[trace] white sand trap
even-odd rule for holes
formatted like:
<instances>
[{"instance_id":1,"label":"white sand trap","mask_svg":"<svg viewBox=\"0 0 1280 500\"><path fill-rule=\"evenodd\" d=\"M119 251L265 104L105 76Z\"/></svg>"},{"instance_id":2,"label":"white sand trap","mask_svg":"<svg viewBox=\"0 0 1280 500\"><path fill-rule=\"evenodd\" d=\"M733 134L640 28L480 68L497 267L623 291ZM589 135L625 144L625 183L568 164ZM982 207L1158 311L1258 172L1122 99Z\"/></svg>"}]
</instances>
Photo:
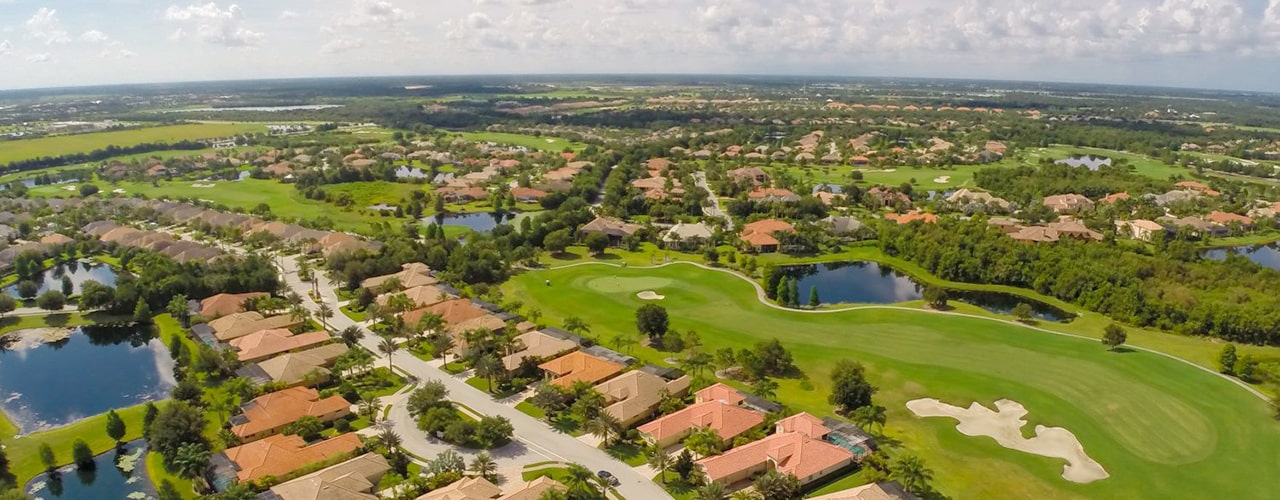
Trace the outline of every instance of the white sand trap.
<instances>
[{"instance_id":1,"label":"white sand trap","mask_svg":"<svg viewBox=\"0 0 1280 500\"><path fill-rule=\"evenodd\" d=\"M67 185L69 186L65 186L63 189L67 191L77 191L77 187L73 185Z\"/></svg>"},{"instance_id":2,"label":"white sand trap","mask_svg":"<svg viewBox=\"0 0 1280 500\"><path fill-rule=\"evenodd\" d=\"M933 182L939 184L945 184L949 183L950 176L941 176L934 179Z\"/></svg>"},{"instance_id":3,"label":"white sand trap","mask_svg":"<svg viewBox=\"0 0 1280 500\"><path fill-rule=\"evenodd\" d=\"M1063 478L1076 483L1087 483L1110 477L1103 467L1086 454L1082 445L1072 433L1064 428L1039 425L1035 427L1036 437L1028 438L1023 437L1020 430L1027 422L1023 418L1028 412L1022 405L1014 401L1002 399L995 402L996 412L974 401L968 409L942 403L936 399L928 398L906 402L907 408L919 417L950 417L958 420L957 431L969 436L988 436L1004 447L1042 456L1065 459L1068 463L1064 467Z\"/></svg>"},{"instance_id":4,"label":"white sand trap","mask_svg":"<svg viewBox=\"0 0 1280 500\"><path fill-rule=\"evenodd\" d=\"M212 188L216 186L216 184L210 183L195 183L190 186L196 188Z\"/></svg>"},{"instance_id":5,"label":"white sand trap","mask_svg":"<svg viewBox=\"0 0 1280 500\"><path fill-rule=\"evenodd\" d=\"M642 300L664 300L665 296L657 294L655 291L647 290L637 293L637 297Z\"/></svg>"},{"instance_id":6,"label":"white sand trap","mask_svg":"<svg viewBox=\"0 0 1280 500\"><path fill-rule=\"evenodd\" d=\"M112 192L116 194L126 194L126 192L124 189L116 188L118 189L114 189Z\"/></svg>"}]
</instances>

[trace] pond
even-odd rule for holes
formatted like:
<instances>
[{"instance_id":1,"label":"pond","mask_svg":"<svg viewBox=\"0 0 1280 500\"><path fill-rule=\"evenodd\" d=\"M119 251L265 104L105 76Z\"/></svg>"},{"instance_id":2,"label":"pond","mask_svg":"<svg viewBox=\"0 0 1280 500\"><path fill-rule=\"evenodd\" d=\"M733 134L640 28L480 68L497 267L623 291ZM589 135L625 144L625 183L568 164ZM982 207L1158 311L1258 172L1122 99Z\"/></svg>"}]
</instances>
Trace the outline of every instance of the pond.
<instances>
[{"instance_id":1,"label":"pond","mask_svg":"<svg viewBox=\"0 0 1280 500\"><path fill-rule=\"evenodd\" d=\"M1262 266L1271 269L1280 270L1280 241L1263 245L1243 246L1228 248L1218 248L1206 250L1202 254L1203 258L1214 260L1225 260L1227 256L1234 253Z\"/></svg>"},{"instance_id":2,"label":"pond","mask_svg":"<svg viewBox=\"0 0 1280 500\"><path fill-rule=\"evenodd\" d=\"M144 326L109 327L86 326L74 328L66 339L50 343L43 343L33 338L37 332L30 330L12 332L9 337L22 337L0 349L0 407L24 434L65 424L115 408L126 407L163 398L174 385L173 362L165 345L155 337L151 328Z\"/></svg>"},{"instance_id":3,"label":"pond","mask_svg":"<svg viewBox=\"0 0 1280 500\"><path fill-rule=\"evenodd\" d=\"M79 294L83 282L93 280L109 286L114 286L116 279L117 273L111 266L104 264L88 264L72 261L46 270L32 279L39 285L37 295L47 290L61 290L61 281L64 276L71 279L73 286L73 295ZM15 297L20 297L16 284L5 288L5 292Z\"/></svg>"},{"instance_id":4,"label":"pond","mask_svg":"<svg viewBox=\"0 0 1280 500\"><path fill-rule=\"evenodd\" d=\"M26 485L24 491L33 498L100 499L120 500L131 499L153 499L158 497L148 477L145 465L146 446L144 440L137 440L127 444L119 450L112 450L95 457L94 467L82 470L74 466L63 467L53 479L42 473ZM70 453L65 450L54 450L58 453Z\"/></svg>"},{"instance_id":5,"label":"pond","mask_svg":"<svg viewBox=\"0 0 1280 500\"><path fill-rule=\"evenodd\" d=\"M439 214L421 219L426 223L434 223L444 226L450 225L466 227L477 232L486 232L492 230L500 223L512 221L519 215L513 212L498 213L478 212L465 214Z\"/></svg>"},{"instance_id":6,"label":"pond","mask_svg":"<svg viewBox=\"0 0 1280 500\"><path fill-rule=\"evenodd\" d=\"M923 286L909 276L895 269L872 262L855 261L796 266L780 267L785 276L798 279L800 302L807 303L810 289L816 287L821 304L859 303L868 304L890 304L923 299ZM1033 318L1049 321L1070 321L1075 315L1044 303L1005 293L948 290L949 296L954 300L970 304L998 314L1008 314L1019 303L1027 303L1033 309Z\"/></svg>"}]
</instances>

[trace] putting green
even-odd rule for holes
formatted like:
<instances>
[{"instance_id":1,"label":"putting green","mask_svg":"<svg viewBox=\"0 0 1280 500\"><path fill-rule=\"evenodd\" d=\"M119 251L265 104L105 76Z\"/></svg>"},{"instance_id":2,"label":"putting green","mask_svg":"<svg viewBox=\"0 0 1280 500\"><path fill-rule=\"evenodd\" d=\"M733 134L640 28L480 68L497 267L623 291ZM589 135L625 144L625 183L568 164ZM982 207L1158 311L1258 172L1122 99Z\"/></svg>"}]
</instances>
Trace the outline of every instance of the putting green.
<instances>
[{"instance_id":1,"label":"putting green","mask_svg":"<svg viewBox=\"0 0 1280 500\"><path fill-rule=\"evenodd\" d=\"M658 277L610 276L592 279L586 282L586 286L594 291L605 293L615 293L632 294L648 290L657 291L672 284L672 280Z\"/></svg>"},{"instance_id":2,"label":"putting green","mask_svg":"<svg viewBox=\"0 0 1280 500\"><path fill-rule=\"evenodd\" d=\"M1217 375L1156 354L1135 350L1108 351L1097 341L1055 335L987 319L884 308L818 314L777 310L760 303L752 286L736 276L682 264L653 269L584 266L524 273L503 285L508 293L541 310L550 323L574 315L591 324L599 339L634 331L634 311L642 302L633 295L650 288L664 294L673 329L698 331L707 350L747 347L762 339L780 338L812 385L793 379L780 380L778 398L792 408L829 416L830 371L838 359L854 359L866 365L871 382L879 388L875 401L888 409L887 446L921 456L934 472L936 489L953 498L1265 498L1280 488L1280 478L1271 469L1280 457L1280 424L1271 419L1267 403ZM1112 477L1083 485L1061 478L1064 461L1009 450L988 439L976 439L960 434L952 421L916 418L904 407L907 400L933 397L953 404L1010 399L1022 403L1030 413L1028 429L1040 424L1070 429L1090 454ZM632 355L659 365L669 354L638 346ZM556 286L544 287L547 278Z\"/></svg>"}]
</instances>

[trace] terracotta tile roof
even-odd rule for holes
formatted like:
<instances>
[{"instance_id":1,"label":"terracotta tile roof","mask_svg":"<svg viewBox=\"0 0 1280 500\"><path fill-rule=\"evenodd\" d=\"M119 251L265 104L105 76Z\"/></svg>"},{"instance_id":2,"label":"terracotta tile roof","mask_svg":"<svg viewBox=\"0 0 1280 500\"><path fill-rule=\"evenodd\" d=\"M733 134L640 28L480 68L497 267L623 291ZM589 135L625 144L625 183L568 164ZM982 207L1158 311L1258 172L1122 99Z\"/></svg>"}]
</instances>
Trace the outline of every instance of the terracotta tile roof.
<instances>
[{"instance_id":1,"label":"terracotta tile roof","mask_svg":"<svg viewBox=\"0 0 1280 500\"><path fill-rule=\"evenodd\" d=\"M769 463L779 472L795 476L804 482L822 471L844 464L852 463L854 456L849 450L821 440L820 436L812 437L800 432L780 432L761 440L734 448L721 455L709 457L698 461L709 480L716 481L747 469L756 468Z\"/></svg>"},{"instance_id":2,"label":"terracotta tile roof","mask_svg":"<svg viewBox=\"0 0 1280 500\"><path fill-rule=\"evenodd\" d=\"M1226 225L1232 222L1236 222L1246 226L1250 225L1254 222L1252 218L1232 213L1218 211L1214 211L1203 218L1208 221L1224 225Z\"/></svg>"},{"instance_id":3,"label":"terracotta tile roof","mask_svg":"<svg viewBox=\"0 0 1280 500\"><path fill-rule=\"evenodd\" d=\"M316 372L326 376L330 373L327 367L332 365L334 361L348 350L347 345L340 343L334 343L321 346L295 353L287 353L258 363L259 367L274 381L290 385L304 381L309 373Z\"/></svg>"},{"instance_id":4,"label":"terracotta tile roof","mask_svg":"<svg viewBox=\"0 0 1280 500\"><path fill-rule=\"evenodd\" d=\"M231 426L231 432L242 439L265 432L275 432L305 416L314 416L326 422L350 414L350 402L337 395L322 399L316 390L303 387L294 387L287 389L262 395L243 405L243 417L248 420L243 424Z\"/></svg>"},{"instance_id":5,"label":"terracotta tile roof","mask_svg":"<svg viewBox=\"0 0 1280 500\"><path fill-rule=\"evenodd\" d=\"M360 437L353 433L347 433L309 445L299 437L294 435L276 435L244 445L228 449L224 452L229 459L238 466L237 478L241 481L250 481L269 476L281 476L310 464L320 462L339 455L355 451L361 447Z\"/></svg>"},{"instance_id":6,"label":"terracotta tile roof","mask_svg":"<svg viewBox=\"0 0 1280 500\"><path fill-rule=\"evenodd\" d=\"M937 219L936 215L929 213L924 213L917 210L913 210L905 214L901 214L891 213L884 216L885 219L901 224L908 224L915 221L922 221L925 223L936 223Z\"/></svg>"},{"instance_id":7,"label":"terracotta tile roof","mask_svg":"<svg viewBox=\"0 0 1280 500\"><path fill-rule=\"evenodd\" d=\"M243 305L247 300L262 297L268 297L270 294L263 292L250 292L252 293L230 294L223 293L211 296L200 301L200 315L206 318L214 318L243 311Z\"/></svg>"},{"instance_id":8,"label":"terracotta tile roof","mask_svg":"<svg viewBox=\"0 0 1280 500\"><path fill-rule=\"evenodd\" d=\"M917 500L915 496L909 493L899 484L893 481L881 481L883 482L872 483L836 492L810 498L809 500Z\"/></svg>"},{"instance_id":9,"label":"terracotta tile roof","mask_svg":"<svg viewBox=\"0 0 1280 500\"><path fill-rule=\"evenodd\" d=\"M463 299L459 298L441 302L425 308L424 311L434 313L440 315L444 320L446 324L456 324L488 314L488 312L472 303L469 299Z\"/></svg>"},{"instance_id":10,"label":"terracotta tile roof","mask_svg":"<svg viewBox=\"0 0 1280 500\"><path fill-rule=\"evenodd\" d=\"M52 233L41 238L39 242L46 245L60 245L74 242L75 240L62 234Z\"/></svg>"},{"instance_id":11,"label":"terracotta tile roof","mask_svg":"<svg viewBox=\"0 0 1280 500\"><path fill-rule=\"evenodd\" d=\"M596 386L595 390L604 396L606 406L605 411L627 425L652 414L661 401L662 392L664 388L670 395L679 396L687 392L692 379L686 375L671 381L642 371L636 370L624 374Z\"/></svg>"},{"instance_id":12,"label":"terracotta tile roof","mask_svg":"<svg viewBox=\"0 0 1280 500\"><path fill-rule=\"evenodd\" d=\"M263 330L285 328L290 328L303 322L288 315L280 315L264 318L258 312L244 312L242 313L235 313L213 320L208 323L215 331L216 338L221 341L227 341Z\"/></svg>"},{"instance_id":13,"label":"terracotta tile roof","mask_svg":"<svg viewBox=\"0 0 1280 500\"><path fill-rule=\"evenodd\" d=\"M423 285L410 288L401 292L384 294L377 297L376 303L383 307L388 304L391 297L398 293L402 293L416 305L420 308L424 308L433 305L437 304L449 299L449 295L435 285Z\"/></svg>"},{"instance_id":14,"label":"terracotta tile roof","mask_svg":"<svg viewBox=\"0 0 1280 500\"><path fill-rule=\"evenodd\" d=\"M1127 192L1120 192L1111 194L1103 198L1100 202L1106 204L1114 204L1121 200L1127 200L1132 198Z\"/></svg>"},{"instance_id":15,"label":"terracotta tile roof","mask_svg":"<svg viewBox=\"0 0 1280 500\"><path fill-rule=\"evenodd\" d=\"M524 357L529 357L539 360L577 349L579 345L571 340L554 337L539 331L529 331L518 336L516 340L524 349L504 357L502 360L505 368L509 371L517 369Z\"/></svg>"},{"instance_id":16,"label":"terracotta tile roof","mask_svg":"<svg viewBox=\"0 0 1280 500\"><path fill-rule=\"evenodd\" d=\"M554 490L562 492L566 492L567 488L560 483L546 476L541 476L536 479L529 482L519 489L501 496L498 500L540 500L549 491Z\"/></svg>"},{"instance_id":17,"label":"terracotta tile roof","mask_svg":"<svg viewBox=\"0 0 1280 500\"><path fill-rule=\"evenodd\" d=\"M683 409L647 423L637 428L639 432L652 436L656 441L661 441L669 437L686 433L694 427L708 427L716 430L720 437L725 440L730 440L742 433L764 422L765 416L757 412L716 400L712 400L693 404Z\"/></svg>"},{"instance_id":18,"label":"terracotta tile roof","mask_svg":"<svg viewBox=\"0 0 1280 500\"><path fill-rule=\"evenodd\" d=\"M547 196L547 192L540 190L531 188L519 187L510 189L510 193L516 200L539 200Z\"/></svg>"},{"instance_id":19,"label":"terracotta tile roof","mask_svg":"<svg viewBox=\"0 0 1280 500\"><path fill-rule=\"evenodd\" d=\"M822 420L806 412L804 412L779 420L776 424L777 433L792 432L797 432L816 439L828 434L831 431L824 425Z\"/></svg>"},{"instance_id":20,"label":"terracotta tile roof","mask_svg":"<svg viewBox=\"0 0 1280 500\"><path fill-rule=\"evenodd\" d=\"M775 219L767 219L744 225L739 237L744 241L755 246L778 245L779 241L772 235L777 232L794 233L796 229L790 223Z\"/></svg>"},{"instance_id":21,"label":"terracotta tile roof","mask_svg":"<svg viewBox=\"0 0 1280 500\"><path fill-rule=\"evenodd\" d=\"M475 477L467 477L418 497L416 500L487 500L495 498L501 494L501 489L492 483L483 478Z\"/></svg>"},{"instance_id":22,"label":"terracotta tile roof","mask_svg":"<svg viewBox=\"0 0 1280 500\"><path fill-rule=\"evenodd\" d=\"M398 272L385 275L368 278L361 282L361 288L376 288L389 281L395 279L399 281L402 289L412 288L436 284L439 281L429 274L431 270L427 265L420 263L407 263L402 265L402 270Z\"/></svg>"},{"instance_id":23,"label":"terracotta tile roof","mask_svg":"<svg viewBox=\"0 0 1280 500\"><path fill-rule=\"evenodd\" d=\"M231 340L229 344L238 351L237 357L242 362L252 362L269 358L278 354L322 344L333 339L327 332L319 331L294 335L288 329L271 329L261 331Z\"/></svg>"},{"instance_id":24,"label":"terracotta tile roof","mask_svg":"<svg viewBox=\"0 0 1280 500\"><path fill-rule=\"evenodd\" d=\"M506 324L503 320L495 315L486 312L486 314L457 323L451 323L447 325L445 330L456 339L458 339L458 344L465 348L465 342L463 339L465 332L476 330L494 331L498 331L505 328Z\"/></svg>"},{"instance_id":25,"label":"terracotta tile roof","mask_svg":"<svg viewBox=\"0 0 1280 500\"><path fill-rule=\"evenodd\" d=\"M1066 194L1049 196L1044 198L1043 204L1059 212L1089 209L1093 207L1093 202L1083 195L1070 193Z\"/></svg>"},{"instance_id":26,"label":"terracotta tile roof","mask_svg":"<svg viewBox=\"0 0 1280 500\"><path fill-rule=\"evenodd\" d=\"M605 380L619 373L625 368L623 365L592 356L578 350L539 365L540 368L557 376L550 383L567 388L579 381L594 383Z\"/></svg>"},{"instance_id":27,"label":"terracotta tile roof","mask_svg":"<svg viewBox=\"0 0 1280 500\"><path fill-rule=\"evenodd\" d=\"M621 237L631 235L640 230L642 226L625 222L617 219L606 217L598 217L579 228L581 233L601 233L612 236Z\"/></svg>"},{"instance_id":28,"label":"terracotta tile roof","mask_svg":"<svg viewBox=\"0 0 1280 500\"><path fill-rule=\"evenodd\" d=\"M717 383L695 392L696 402L720 401L730 405L738 405L744 401L745 397L741 392L734 388L723 383Z\"/></svg>"},{"instance_id":29,"label":"terracotta tile roof","mask_svg":"<svg viewBox=\"0 0 1280 500\"><path fill-rule=\"evenodd\" d=\"M381 478L391 469L385 458L375 453L368 453L355 458L281 484L271 488L271 492L278 496L280 500L378 500L377 496L373 495Z\"/></svg>"}]
</instances>

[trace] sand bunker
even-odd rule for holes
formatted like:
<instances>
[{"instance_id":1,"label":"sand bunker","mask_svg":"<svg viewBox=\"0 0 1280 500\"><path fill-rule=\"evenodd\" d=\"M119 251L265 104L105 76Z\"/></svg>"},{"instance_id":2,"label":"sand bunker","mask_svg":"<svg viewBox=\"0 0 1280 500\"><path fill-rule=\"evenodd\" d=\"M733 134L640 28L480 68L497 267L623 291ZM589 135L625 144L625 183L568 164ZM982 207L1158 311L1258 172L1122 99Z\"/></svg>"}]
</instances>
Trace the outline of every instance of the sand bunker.
<instances>
[{"instance_id":1,"label":"sand bunker","mask_svg":"<svg viewBox=\"0 0 1280 500\"><path fill-rule=\"evenodd\" d=\"M190 186L196 188L212 188L216 186L216 184L210 183L195 183Z\"/></svg>"},{"instance_id":2,"label":"sand bunker","mask_svg":"<svg viewBox=\"0 0 1280 500\"><path fill-rule=\"evenodd\" d=\"M69 191L77 191L77 187L73 185L71 185L63 187L64 190Z\"/></svg>"},{"instance_id":3,"label":"sand bunker","mask_svg":"<svg viewBox=\"0 0 1280 500\"><path fill-rule=\"evenodd\" d=\"M934 179L933 180L934 183L941 184L945 184L949 183L950 176L941 176Z\"/></svg>"},{"instance_id":4,"label":"sand bunker","mask_svg":"<svg viewBox=\"0 0 1280 500\"><path fill-rule=\"evenodd\" d=\"M118 188L116 190L115 188L112 192L116 194L126 194L126 192L124 189Z\"/></svg>"},{"instance_id":5,"label":"sand bunker","mask_svg":"<svg viewBox=\"0 0 1280 500\"><path fill-rule=\"evenodd\" d=\"M644 300L664 300L665 296L657 294L656 292L649 290L639 292L637 295L638 298Z\"/></svg>"},{"instance_id":6,"label":"sand bunker","mask_svg":"<svg viewBox=\"0 0 1280 500\"><path fill-rule=\"evenodd\" d=\"M936 399L929 398L910 401L906 403L907 408L919 417L950 417L959 420L956 429L967 436L988 436L1004 447L1042 456L1065 459L1068 463L1064 468L1063 478L1076 483L1087 483L1110 477L1103 467L1086 454L1081 444L1071 432L1063 428L1037 425L1035 429L1036 435L1031 438L1024 438L1020 430L1027 422L1023 418L1028 412L1022 405L1014 401L1002 399L995 402L996 412L974 401L968 409L942 403Z\"/></svg>"}]
</instances>

